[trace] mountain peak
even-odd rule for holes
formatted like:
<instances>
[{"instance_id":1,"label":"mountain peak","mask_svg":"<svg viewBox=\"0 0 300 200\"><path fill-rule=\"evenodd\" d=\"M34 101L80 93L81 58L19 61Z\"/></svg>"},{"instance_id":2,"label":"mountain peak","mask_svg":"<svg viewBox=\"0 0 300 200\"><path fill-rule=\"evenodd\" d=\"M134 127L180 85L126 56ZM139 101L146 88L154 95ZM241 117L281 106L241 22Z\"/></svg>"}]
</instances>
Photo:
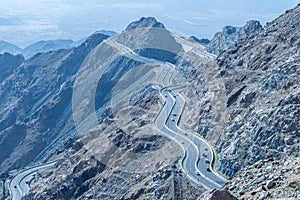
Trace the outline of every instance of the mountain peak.
<instances>
[{"instance_id":1,"label":"mountain peak","mask_svg":"<svg viewBox=\"0 0 300 200\"><path fill-rule=\"evenodd\" d=\"M154 27L159 28L165 28L165 27L162 23L157 21L154 17L142 17L140 20L136 21L135 21L131 23L127 26L126 30L130 30L138 28Z\"/></svg>"}]
</instances>

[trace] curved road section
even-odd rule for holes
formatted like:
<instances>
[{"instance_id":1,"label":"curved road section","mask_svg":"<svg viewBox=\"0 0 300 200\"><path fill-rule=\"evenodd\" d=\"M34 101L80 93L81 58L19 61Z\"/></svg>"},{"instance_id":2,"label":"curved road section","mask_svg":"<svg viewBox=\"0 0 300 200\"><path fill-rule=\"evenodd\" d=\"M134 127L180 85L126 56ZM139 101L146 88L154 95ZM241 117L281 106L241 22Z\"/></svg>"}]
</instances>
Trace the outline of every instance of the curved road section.
<instances>
[{"instance_id":1,"label":"curved road section","mask_svg":"<svg viewBox=\"0 0 300 200\"><path fill-rule=\"evenodd\" d=\"M182 97L173 90L169 88L160 88L160 93L165 102L162 109L155 120L155 124L158 129L164 134L168 137L176 141L181 146L184 151L184 157L181 164L183 169L189 178L197 184L201 184L204 188L209 189L214 189L219 188L226 183L227 180L214 171L213 165L215 158L214 152L211 146L203 139L190 133L185 132L178 127L178 123L181 117L184 107L184 101Z\"/></svg>"},{"instance_id":2,"label":"curved road section","mask_svg":"<svg viewBox=\"0 0 300 200\"><path fill-rule=\"evenodd\" d=\"M30 189L29 185L33 178L35 178L36 172L42 169L51 167L55 165L56 161L51 163L50 163L34 167L30 168L18 173L17 175L13 177L13 178L10 182L9 186L9 190L11 197L12 200L19 200L24 196L28 194Z\"/></svg>"}]
</instances>

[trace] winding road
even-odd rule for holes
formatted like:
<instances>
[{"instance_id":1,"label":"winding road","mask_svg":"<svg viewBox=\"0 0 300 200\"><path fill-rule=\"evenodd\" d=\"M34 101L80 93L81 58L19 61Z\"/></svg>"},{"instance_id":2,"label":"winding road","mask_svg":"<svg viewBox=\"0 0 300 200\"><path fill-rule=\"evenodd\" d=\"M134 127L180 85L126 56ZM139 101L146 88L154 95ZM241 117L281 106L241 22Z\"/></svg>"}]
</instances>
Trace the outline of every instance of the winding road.
<instances>
[{"instance_id":1,"label":"winding road","mask_svg":"<svg viewBox=\"0 0 300 200\"><path fill-rule=\"evenodd\" d=\"M178 126L179 121L184 108L184 101L182 97L177 93L176 94L176 89L162 88L160 90L160 94L165 102L158 116L155 121L155 125L163 134L177 142L182 148L184 152L184 157L181 164L184 171L191 180L197 184L201 184L204 188L209 189L214 189L219 188L226 183L226 179L219 175L214 169L213 165L215 157L213 150L209 144L203 139L191 133L186 132L180 129Z\"/></svg>"},{"instance_id":2,"label":"winding road","mask_svg":"<svg viewBox=\"0 0 300 200\"><path fill-rule=\"evenodd\" d=\"M178 125L184 109L185 103L184 98L177 92L184 86L177 85L173 87L170 81L176 67L171 63L159 61L141 56L137 54L129 48L113 40L106 40L105 42L118 50L129 58L146 63L157 63L166 66L157 79L157 86L164 101L164 105L158 114L154 122L156 127L160 132L180 145L184 153L181 163L181 166L187 177L195 183L201 185L206 189L214 189L219 188L227 182L225 178L221 176L214 170L215 156L213 148L209 144L209 143L199 136L199 135L182 130ZM30 181L34 178L37 171L41 169L52 167L57 162L52 162L24 170L20 172L10 181L9 190L12 200L19 200L24 196L29 193L29 189ZM180 38L176 39L180 41L184 41ZM189 45L187 42L185 45ZM200 55L203 57L206 55Z\"/></svg>"}]
</instances>

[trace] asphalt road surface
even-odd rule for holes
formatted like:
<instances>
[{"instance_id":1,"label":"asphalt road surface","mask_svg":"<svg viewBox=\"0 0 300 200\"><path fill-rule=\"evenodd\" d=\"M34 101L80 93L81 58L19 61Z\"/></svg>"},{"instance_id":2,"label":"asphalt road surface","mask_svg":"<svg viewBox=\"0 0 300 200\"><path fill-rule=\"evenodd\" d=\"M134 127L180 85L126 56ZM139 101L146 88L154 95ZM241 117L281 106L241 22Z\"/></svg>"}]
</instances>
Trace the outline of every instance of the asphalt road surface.
<instances>
[{"instance_id":1,"label":"asphalt road surface","mask_svg":"<svg viewBox=\"0 0 300 200\"><path fill-rule=\"evenodd\" d=\"M155 122L156 127L167 136L175 141L180 144L184 151L184 157L182 161L182 165L183 169L189 178L195 182L202 185L207 189L212 189L219 188L226 183L226 179L221 176L216 172L215 172L213 167L214 157L214 153L212 149L207 142L203 139L190 133L188 133L180 129L177 125L180 119L184 106L184 101L182 97L173 90L169 88L165 88L160 90L161 95L165 102L165 103L157 118Z\"/></svg>"}]
</instances>

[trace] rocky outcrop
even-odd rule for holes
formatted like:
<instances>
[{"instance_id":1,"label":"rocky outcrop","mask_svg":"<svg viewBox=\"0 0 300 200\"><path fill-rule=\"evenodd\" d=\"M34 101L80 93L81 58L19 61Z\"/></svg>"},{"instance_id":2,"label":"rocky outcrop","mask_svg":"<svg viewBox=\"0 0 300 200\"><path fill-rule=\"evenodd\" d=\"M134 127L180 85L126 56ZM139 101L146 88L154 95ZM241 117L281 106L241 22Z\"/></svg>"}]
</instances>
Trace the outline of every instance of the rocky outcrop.
<instances>
[{"instance_id":1,"label":"rocky outcrop","mask_svg":"<svg viewBox=\"0 0 300 200\"><path fill-rule=\"evenodd\" d=\"M239 200L228 192L229 191L223 190L211 190L213 191L208 191L203 193L198 199L199 200Z\"/></svg>"},{"instance_id":2,"label":"rocky outcrop","mask_svg":"<svg viewBox=\"0 0 300 200\"><path fill-rule=\"evenodd\" d=\"M198 39L197 37L193 36L192 35L189 39L192 41L196 42L202 45L207 46L211 41L208 39Z\"/></svg>"},{"instance_id":3,"label":"rocky outcrop","mask_svg":"<svg viewBox=\"0 0 300 200\"><path fill-rule=\"evenodd\" d=\"M245 26L241 27L225 26L222 31L215 34L213 38L207 45L207 51L214 54L218 55L219 54L225 50L231 47L240 40L249 36L254 35L262 30L262 26L259 22L254 20L251 20L247 22Z\"/></svg>"},{"instance_id":4,"label":"rocky outcrop","mask_svg":"<svg viewBox=\"0 0 300 200\"><path fill-rule=\"evenodd\" d=\"M25 60L23 56L21 55L17 55L15 56L9 53L3 53L5 54L0 54L0 83L15 71L24 61Z\"/></svg>"}]
</instances>

